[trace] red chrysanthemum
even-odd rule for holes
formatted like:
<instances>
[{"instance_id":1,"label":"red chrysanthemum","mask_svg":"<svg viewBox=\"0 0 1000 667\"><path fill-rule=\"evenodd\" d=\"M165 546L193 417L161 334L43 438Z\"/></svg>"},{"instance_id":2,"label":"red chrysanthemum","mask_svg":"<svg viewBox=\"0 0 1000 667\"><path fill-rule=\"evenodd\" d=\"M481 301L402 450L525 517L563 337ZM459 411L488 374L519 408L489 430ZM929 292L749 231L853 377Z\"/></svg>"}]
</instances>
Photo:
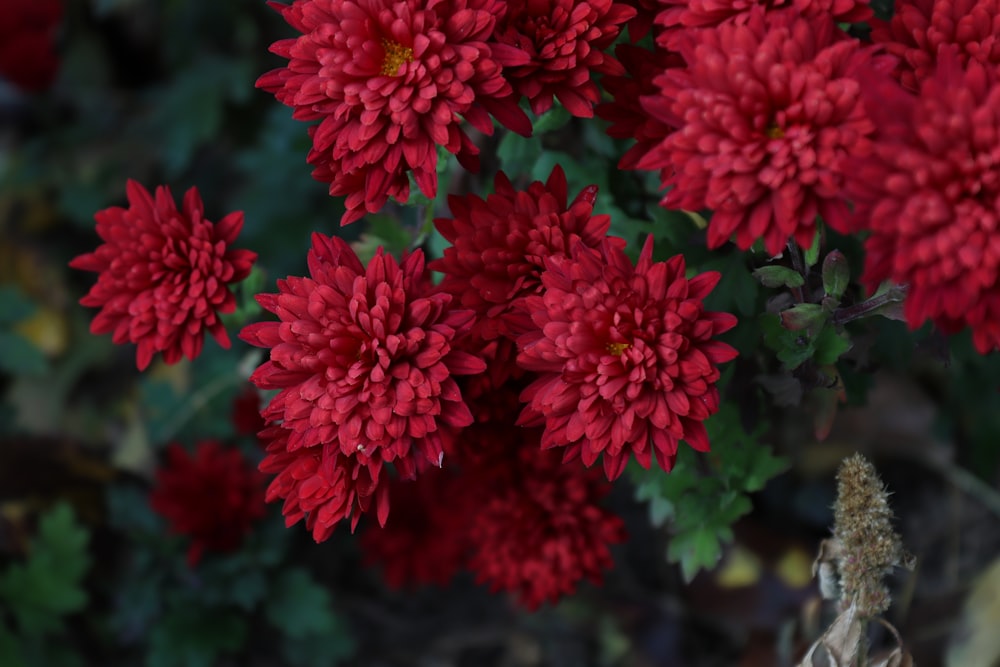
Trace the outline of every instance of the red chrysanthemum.
<instances>
[{"instance_id":1,"label":"red chrysanthemum","mask_svg":"<svg viewBox=\"0 0 1000 667\"><path fill-rule=\"evenodd\" d=\"M736 325L736 317L726 313L705 311L702 302L721 277L716 271L686 279L684 257L678 254L667 262L652 262L652 241L650 236L635 267L620 247L607 242L598 250L577 245L570 257L550 258L542 275L543 295L529 297L523 302L535 328L520 337L518 365L540 375L520 396L527 405L519 422L545 425L542 447L566 447L566 460L580 457L588 467L603 455L604 470L609 480L619 477L633 452L641 465L648 468L654 448L659 466L670 470L681 438L698 451L708 451L709 444L703 420L718 410L718 365L737 356L734 348L713 338Z\"/></svg>"},{"instance_id":2,"label":"red chrysanthemum","mask_svg":"<svg viewBox=\"0 0 1000 667\"><path fill-rule=\"evenodd\" d=\"M0 76L23 90L34 92L44 90L52 84L59 66L59 59L55 49L55 32L62 19L63 7L61 0L34 0L27 2L20 0L0 0L0 16L4 17L0 25Z\"/></svg>"},{"instance_id":3,"label":"red chrysanthemum","mask_svg":"<svg viewBox=\"0 0 1000 667\"><path fill-rule=\"evenodd\" d=\"M187 561L193 566L199 561L205 551L227 552L237 549L256 521L265 515L264 491L265 477L254 469L238 449L224 447L216 441L202 441L197 446L195 455L191 456L180 444L172 444L166 450L166 464L156 471L156 486L150 494L150 504L153 510L167 519L171 532L191 538Z\"/></svg>"},{"instance_id":4,"label":"red chrysanthemum","mask_svg":"<svg viewBox=\"0 0 1000 667\"><path fill-rule=\"evenodd\" d=\"M851 163L848 194L855 204L858 226L872 231L866 243L866 266L863 279L872 290L884 279L909 286L904 313L913 329L931 319L948 334L970 326L976 348L983 354L1000 347L1000 96L1000 77L994 69L970 60L964 69L958 51L943 47L935 74L922 80L919 96L910 93L891 80L865 82L865 101L879 129L871 157Z\"/></svg>"},{"instance_id":5,"label":"red chrysanthemum","mask_svg":"<svg viewBox=\"0 0 1000 667\"><path fill-rule=\"evenodd\" d=\"M505 68L504 75L512 84L517 93L527 98L534 113L541 114L551 108L555 96L571 115L579 117L593 117L593 106L601 100L599 90L591 78L593 72L619 75L623 72L620 64L604 52L614 41L621 29L621 24L636 15L635 9L627 4L604 0L508 0L506 12L499 22L494 39L528 53L531 61Z\"/></svg>"},{"instance_id":6,"label":"red chrysanthemum","mask_svg":"<svg viewBox=\"0 0 1000 667\"><path fill-rule=\"evenodd\" d=\"M230 341L219 315L235 311L235 298L228 285L244 279L250 272L257 253L231 247L243 226L243 212L232 212L215 224L205 218L203 203L196 188L190 188L184 196L182 209L178 210L169 189L163 185L156 189L155 198L139 183L129 179L126 187L130 208L112 207L95 213L97 233L105 242L93 252L78 256L70 262L70 267L99 273L98 281L80 302L84 306L101 308L90 326L93 334L112 333L115 344L137 343L137 366L141 371L147 367L156 353L161 351L166 363L175 363L185 356L192 360L201 353L206 330L223 348L229 348Z\"/></svg>"},{"instance_id":7,"label":"red chrysanthemum","mask_svg":"<svg viewBox=\"0 0 1000 667\"><path fill-rule=\"evenodd\" d=\"M1000 65L1000 0L897 0L891 21L872 20L871 38L874 42L882 44L889 53L901 57L895 74L908 89L918 91L921 80L934 73L938 50L943 44L956 46L963 63L973 60L995 67Z\"/></svg>"},{"instance_id":8,"label":"red chrysanthemum","mask_svg":"<svg viewBox=\"0 0 1000 667\"><path fill-rule=\"evenodd\" d=\"M874 15L867 0L658 0L666 8L656 16L656 23L664 29L657 37L657 43L674 48L684 37L684 33L693 29L712 28L727 24L742 25L750 22L753 15L761 11L769 13L794 12L806 17L821 19L829 23L851 23L865 21Z\"/></svg>"},{"instance_id":9,"label":"red chrysanthemum","mask_svg":"<svg viewBox=\"0 0 1000 667\"><path fill-rule=\"evenodd\" d=\"M780 253L790 238L807 248L813 241L817 214L834 229L845 230L850 214L842 192L844 159L867 152L874 127L865 112L856 76L867 68L888 66L884 58L843 35L829 19L807 19L784 13L765 15L757 13L746 25L729 24L697 32L681 49L688 68L668 70L658 78L661 94L642 98L649 113L677 129L639 161L642 169L668 169L664 186L673 186L661 202L666 207L690 210L713 209L708 231L708 247L717 248L735 234L738 247L747 249L760 238L771 255Z\"/></svg>"},{"instance_id":10,"label":"red chrysanthemum","mask_svg":"<svg viewBox=\"0 0 1000 667\"><path fill-rule=\"evenodd\" d=\"M634 139L637 143L624 154L618 164L620 169L636 169L639 159L661 142L675 129L647 112L640 103L640 97L658 94L660 87L654 80L667 69L684 67L684 60L679 54L663 49L650 50L629 44L619 44L614 52L627 73L623 76L606 76L602 78L602 87L614 100L599 105L596 109L597 116L611 123L606 131L609 136L618 139Z\"/></svg>"},{"instance_id":11,"label":"red chrysanthemum","mask_svg":"<svg viewBox=\"0 0 1000 667\"><path fill-rule=\"evenodd\" d=\"M386 583L392 588L397 589L427 584L446 585L466 564L468 552L468 529L476 520L466 497L460 504L454 501L462 497L463 484L454 470L440 470L432 468L420 471L415 481L393 479L389 485L389 493L396 508L384 527L368 526L361 535L360 545L367 564L380 564Z\"/></svg>"},{"instance_id":12,"label":"red chrysanthemum","mask_svg":"<svg viewBox=\"0 0 1000 667\"><path fill-rule=\"evenodd\" d=\"M473 519L464 527L472 550L468 563L478 582L488 584L493 592L504 590L512 593L529 610L574 592L580 580L600 584L603 571L613 566L608 546L625 541L624 524L620 518L599 505L610 488L597 469L587 470L573 464L564 464L559 453L540 449L541 429L513 426L519 406L516 392L507 387L488 398L493 418L468 428L462 435L458 446L462 467L459 479Z\"/></svg>"},{"instance_id":13,"label":"red chrysanthemum","mask_svg":"<svg viewBox=\"0 0 1000 667\"><path fill-rule=\"evenodd\" d=\"M557 165L545 183L536 180L524 190L516 190L502 171L495 177L495 192L483 199L475 195L448 197L452 218L435 218L435 227L452 245L444 250L444 257L430 262L429 267L446 275L440 288L456 296L463 307L476 312L476 338L488 341L510 333L505 320L521 299L540 290L540 277L546 257L565 256L576 242L595 248L602 243L610 226L610 216L592 214L597 192L596 186L587 187L567 206L567 182L562 168Z\"/></svg>"},{"instance_id":14,"label":"red chrysanthemum","mask_svg":"<svg viewBox=\"0 0 1000 667\"><path fill-rule=\"evenodd\" d=\"M316 498L332 492L336 511L319 509L325 519L310 518L316 540L326 539L335 522L351 515L353 504L338 489L361 483L360 499L370 497L378 485L382 462L393 462L403 478L415 475L416 454L439 466L449 429L467 426L473 420L453 376L480 372L486 367L482 360L455 348L456 340L471 328L473 312L452 309L452 296L438 291L425 293L424 259L420 250L397 262L380 248L366 269L344 240L315 234L308 258L310 277L292 277L278 281L279 294L258 294L258 302L280 320L246 326L239 336L248 343L270 349L270 357L250 378L261 389L280 389L262 413L275 430L263 436L272 441L262 468L272 473L285 466L296 470L275 480L268 495L286 497L286 517L293 522L313 508L288 506L289 493ZM383 523L388 505L378 512ZM368 468L367 479L358 468Z\"/></svg>"},{"instance_id":15,"label":"red chrysanthemum","mask_svg":"<svg viewBox=\"0 0 1000 667\"><path fill-rule=\"evenodd\" d=\"M287 66L262 75L256 84L295 110L297 120L321 122L310 129L313 145L308 157L317 179L330 183L330 194L347 197L342 225L379 210L390 196L405 202L409 195L408 173L423 193L433 199L437 186L437 146L443 147L474 169L477 149L460 126L461 117L485 134L492 134L491 112L503 125L527 135L531 127L501 73L502 66L527 63L527 54L503 45L488 44L505 3L497 0L296 0L292 5L271 4L301 36L276 42L270 50L290 60Z\"/></svg>"}]
</instances>

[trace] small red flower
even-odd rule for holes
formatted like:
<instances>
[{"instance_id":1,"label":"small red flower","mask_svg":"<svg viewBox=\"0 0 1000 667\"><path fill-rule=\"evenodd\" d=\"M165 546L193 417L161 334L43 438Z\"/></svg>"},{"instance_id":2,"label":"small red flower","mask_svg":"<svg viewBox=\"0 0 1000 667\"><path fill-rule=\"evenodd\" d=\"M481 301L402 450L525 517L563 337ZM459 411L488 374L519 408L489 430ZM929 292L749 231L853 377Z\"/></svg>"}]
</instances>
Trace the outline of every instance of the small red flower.
<instances>
[{"instance_id":1,"label":"small red flower","mask_svg":"<svg viewBox=\"0 0 1000 667\"><path fill-rule=\"evenodd\" d=\"M505 68L504 75L512 84L517 93L527 98L534 114L541 114L551 108L555 96L570 114L579 117L593 117L593 107L600 99L599 89L592 80L592 72L620 75L623 71L620 64L604 52L616 39L623 23L635 15L635 9L624 3L616 3L611 0L510 0L493 38L499 43L512 46L527 53L531 61Z\"/></svg>"},{"instance_id":2,"label":"small red flower","mask_svg":"<svg viewBox=\"0 0 1000 667\"><path fill-rule=\"evenodd\" d=\"M921 81L934 73L939 48L943 45L956 46L962 63L972 60L995 67L1000 65L1000 0L898 0L894 6L894 14L890 21L872 20L871 38L876 43L882 44L889 53L901 57L895 73L906 88L915 91L919 90Z\"/></svg>"},{"instance_id":3,"label":"small red flower","mask_svg":"<svg viewBox=\"0 0 1000 667\"><path fill-rule=\"evenodd\" d=\"M865 112L856 78L866 68L887 66L885 56L873 56L873 51L844 36L828 18L805 19L786 13L769 14L755 13L746 25L725 24L717 28L698 31L680 48L688 68L668 70L658 79L662 93L642 99L648 113L677 129L638 162L641 169L665 169L664 187L672 187L661 203L668 208L714 211L708 229L708 247L721 247L733 234L740 249L748 249L760 238L769 254L779 254L791 238L805 248L813 242L817 214L838 232L847 229L850 212L842 194L844 159L867 152L874 127Z\"/></svg>"},{"instance_id":4,"label":"small red flower","mask_svg":"<svg viewBox=\"0 0 1000 667\"><path fill-rule=\"evenodd\" d=\"M173 533L190 537L191 543L188 552L188 563L193 566L198 563L205 551L228 552L238 548L257 520L265 515L263 488L266 480L244 457L238 449L224 447L216 441L201 441L193 457L179 444L171 444L166 451L167 463L156 471L156 486L150 494L150 504L154 511L166 518Z\"/></svg>"},{"instance_id":5,"label":"small red flower","mask_svg":"<svg viewBox=\"0 0 1000 667\"><path fill-rule=\"evenodd\" d=\"M934 75L921 80L919 95L911 94L889 79L866 81L864 87L865 101L879 129L871 156L850 163L848 193L855 205L858 227L872 231L866 242L866 264L863 280L873 290L885 279L910 286L903 310L911 329L931 319L948 334L969 326L977 350L984 354L1000 347L1000 237L996 234L1000 220L1000 77L994 69L972 59L966 63L955 47L942 47Z\"/></svg>"},{"instance_id":6,"label":"small red flower","mask_svg":"<svg viewBox=\"0 0 1000 667\"><path fill-rule=\"evenodd\" d=\"M684 33L693 29L712 28L727 24L736 25L746 25L756 12L764 11L768 13L793 12L805 17L821 19L829 23L852 23L866 21L874 15L867 0L657 0L666 8L656 16L656 23L664 29L657 38L657 42L663 46L674 48L684 38Z\"/></svg>"},{"instance_id":7,"label":"small red flower","mask_svg":"<svg viewBox=\"0 0 1000 667\"><path fill-rule=\"evenodd\" d=\"M286 516L293 521L312 510L288 499L293 491L301 498L337 497L329 510L319 509L321 519L309 518L316 540L326 539L335 522L351 515L353 502L372 496L378 484L383 462L393 462L403 478L415 476L418 453L427 461L440 466L449 432L473 421L453 376L482 372L484 361L454 347L457 340L468 332L474 315L471 311L452 309L452 296L439 291L426 292L423 255L419 250L398 263L380 248L366 269L344 240L315 234L308 258L310 276L278 280L279 294L258 294L259 303L280 320L247 325L239 336L248 343L270 349L270 357L250 378L260 389L280 389L262 413L273 429L261 436L271 441L262 469L271 472L295 468L274 481L268 495L286 497ZM384 523L388 504L380 507L380 522ZM356 499L350 487L360 484Z\"/></svg>"},{"instance_id":8,"label":"small red flower","mask_svg":"<svg viewBox=\"0 0 1000 667\"><path fill-rule=\"evenodd\" d=\"M666 262L652 262L652 237L648 238L635 267L620 247L606 242L597 250L578 244L570 257L551 257L542 276L543 294L525 298L524 306L535 327L518 339L518 364L539 377L522 392L521 400L527 403L519 421L524 424L545 426L542 447L566 447L566 460L580 457L588 467L603 455L603 466L608 479L618 478L633 452L641 465L649 467L654 448L660 467L670 470L681 438L698 451L708 451L709 444L703 421L718 409L719 397L715 383L721 375L716 366L737 356L734 348L713 338L737 324L731 314L705 311L702 302L721 277L717 272L706 272L688 280L683 256L678 255Z\"/></svg>"},{"instance_id":9,"label":"small red flower","mask_svg":"<svg viewBox=\"0 0 1000 667\"><path fill-rule=\"evenodd\" d=\"M206 330L223 348L229 348L230 341L219 315L235 311L235 297L227 285L243 280L250 272L257 253L231 247L243 225L243 212L230 213L217 223L205 219L203 203L196 188L188 189L179 211L166 185L157 188L155 198L139 183L129 179L127 186L129 208L112 207L95 213L97 233L105 242L93 252L78 256L70 262L70 267L99 273L97 282L80 302L84 306L101 308L90 326L93 334L112 333L115 344L137 343L137 365L140 371L147 367L156 353L161 351L166 363L175 363L184 356L194 360L201 352Z\"/></svg>"},{"instance_id":10,"label":"small red flower","mask_svg":"<svg viewBox=\"0 0 1000 667\"><path fill-rule=\"evenodd\" d=\"M597 115L611 124L606 131L609 136L618 139L634 139L637 143L624 154L618 164L619 168L626 170L636 169L640 158L658 145L675 129L645 110L639 99L644 96L653 96L660 92L660 88L654 80L667 69L684 67L684 60L679 54L660 48L650 50L629 44L619 44L614 52L624 67L626 74L622 76L604 76L601 82L604 89L614 100L602 103L595 110Z\"/></svg>"},{"instance_id":11,"label":"small red flower","mask_svg":"<svg viewBox=\"0 0 1000 667\"><path fill-rule=\"evenodd\" d=\"M270 50L290 61L287 66L262 75L256 84L295 110L297 120L321 122L310 129L313 145L308 157L316 178L330 183L330 195L347 197L343 225L381 208L390 196L405 202L409 195L408 173L427 197L436 196L438 145L455 154L468 168L475 168L478 150L459 124L463 118L484 134L493 134L489 113L506 126L527 136L532 128L501 72L502 66L527 63L525 53L500 44L488 44L504 4L499 0L296 0L292 5L271 4L301 36L276 42Z\"/></svg>"},{"instance_id":12,"label":"small red flower","mask_svg":"<svg viewBox=\"0 0 1000 667\"><path fill-rule=\"evenodd\" d=\"M20 0L0 0L0 16L4 17L0 25L0 76L25 91L36 92L48 88L55 78L60 62L55 49L55 32L62 19L63 7L61 0L34 0L27 2Z\"/></svg>"},{"instance_id":13,"label":"small red flower","mask_svg":"<svg viewBox=\"0 0 1000 667\"><path fill-rule=\"evenodd\" d=\"M524 190L516 190L502 171L495 177L495 192L484 199L474 195L448 197L452 218L435 218L435 227L452 245L445 249L443 257L430 263L428 267L445 275L441 288L455 296L463 307L476 312L476 336L485 342L510 333L506 319L514 310L519 300L541 289L540 275L546 258L565 255L576 242L595 248L602 243L610 226L610 216L592 214L597 192L596 185L586 188L567 206L567 183L562 167L556 166L545 183L535 181Z\"/></svg>"}]
</instances>

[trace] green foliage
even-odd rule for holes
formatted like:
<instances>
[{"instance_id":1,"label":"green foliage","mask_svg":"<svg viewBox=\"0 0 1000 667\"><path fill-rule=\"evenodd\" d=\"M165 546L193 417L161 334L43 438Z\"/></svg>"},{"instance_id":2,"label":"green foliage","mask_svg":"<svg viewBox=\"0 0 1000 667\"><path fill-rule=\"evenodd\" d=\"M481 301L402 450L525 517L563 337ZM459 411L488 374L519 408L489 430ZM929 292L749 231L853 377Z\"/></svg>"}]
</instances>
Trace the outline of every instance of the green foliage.
<instances>
[{"instance_id":1,"label":"green foliage","mask_svg":"<svg viewBox=\"0 0 1000 667\"><path fill-rule=\"evenodd\" d=\"M349 656L354 650L352 641L342 621L333 611L329 592L318 583L307 570L300 568L290 568L280 573L274 581L265 608L265 614L268 620L286 636L282 653L293 665L311 666L332 665Z\"/></svg>"},{"instance_id":2,"label":"green foliage","mask_svg":"<svg viewBox=\"0 0 1000 667\"><path fill-rule=\"evenodd\" d=\"M146 663L147 667L212 667L220 654L235 652L243 646L248 632L246 620L236 611L203 608L196 606L176 605L161 618L151 632L149 657Z\"/></svg>"},{"instance_id":3,"label":"green foliage","mask_svg":"<svg viewBox=\"0 0 1000 667\"><path fill-rule=\"evenodd\" d=\"M3 352L0 356L0 371L5 371L14 375L40 375L45 373L49 366L48 361L42 351L13 329L15 325L25 320L35 312L37 306L14 285L0 285L0 348Z\"/></svg>"},{"instance_id":4,"label":"green foliage","mask_svg":"<svg viewBox=\"0 0 1000 667\"><path fill-rule=\"evenodd\" d=\"M701 570L713 568L721 557L724 544L732 540L732 523L752 509L748 494L762 489L766 482L787 467L786 462L772 453L771 448L757 441L766 429L761 424L751 433L746 432L740 422L737 407L724 402L719 411L705 423L713 450L708 454L701 454L683 445L679 448L677 458L671 471L666 473L655 466L645 471L635 463L629 468L638 500L648 503L651 521L656 525L670 524L672 535L667 555L669 561L680 565L684 578L689 581Z\"/></svg>"},{"instance_id":5,"label":"green foliage","mask_svg":"<svg viewBox=\"0 0 1000 667\"><path fill-rule=\"evenodd\" d=\"M14 563L0 574L0 599L13 618L18 635L31 642L62 631L64 616L82 610L88 599L82 585L83 576L90 565L87 552L88 530L78 524L70 507L60 503L42 517L26 563ZM5 651L10 652L17 641L13 635L0 629L0 656Z\"/></svg>"}]
</instances>

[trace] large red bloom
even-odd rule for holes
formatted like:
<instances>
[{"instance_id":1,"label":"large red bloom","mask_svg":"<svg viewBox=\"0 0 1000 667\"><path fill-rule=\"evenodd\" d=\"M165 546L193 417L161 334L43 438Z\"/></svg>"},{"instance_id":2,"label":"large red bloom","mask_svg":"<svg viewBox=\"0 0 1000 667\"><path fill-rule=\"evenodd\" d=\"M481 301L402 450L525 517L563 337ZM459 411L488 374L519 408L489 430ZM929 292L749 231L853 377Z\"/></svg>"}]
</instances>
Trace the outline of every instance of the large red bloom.
<instances>
[{"instance_id":1,"label":"large red bloom","mask_svg":"<svg viewBox=\"0 0 1000 667\"><path fill-rule=\"evenodd\" d=\"M265 478L253 468L238 449L224 447L216 441L202 441L198 445L193 457L179 443L168 446L166 464L156 471L156 486L149 496L152 509L167 519L171 532L192 538L188 553L189 564L195 565L206 550L225 552L237 549L256 521L265 515L264 490Z\"/></svg>"},{"instance_id":2,"label":"large red bloom","mask_svg":"<svg viewBox=\"0 0 1000 667\"><path fill-rule=\"evenodd\" d=\"M943 45L957 46L962 61L975 60L993 67L1000 65L1000 0L896 0L892 19L888 22L873 19L871 37L874 42L883 44L888 53L901 57L895 73L906 88L917 92L923 79L933 74L939 48Z\"/></svg>"},{"instance_id":3,"label":"large red bloom","mask_svg":"<svg viewBox=\"0 0 1000 667\"><path fill-rule=\"evenodd\" d=\"M866 68L886 65L881 56L845 37L828 18L805 19L787 13L755 14L746 25L729 24L696 32L680 49L689 66L685 69L668 69L659 79L661 95L642 98L649 113L677 129L638 163L642 169L669 169L664 186L673 186L662 201L665 207L690 210L713 209L708 235L709 247L719 247L735 234L738 247L747 249L760 238L771 255L780 253L790 237L806 248L813 242L817 214L835 230L847 229L849 211L842 192L844 159L867 152L874 127L864 111L856 76Z\"/></svg>"},{"instance_id":4,"label":"large red bloom","mask_svg":"<svg viewBox=\"0 0 1000 667\"><path fill-rule=\"evenodd\" d=\"M422 193L433 198L437 187L437 146L442 146L474 168L477 150L459 124L462 117L483 133L493 133L489 112L509 128L528 135L531 123L518 108L509 84L501 77L501 66L527 63L527 54L500 44L487 45L505 3L498 0L297 0L291 5L272 4L302 36L275 42L271 51L290 60L287 66L262 75L257 84L294 109L297 120L322 121L311 129L313 145L307 160L316 167L314 177L330 183L330 195L347 196L343 225L381 208L389 196L405 202L409 194L408 176L411 172Z\"/></svg>"},{"instance_id":5,"label":"large red bloom","mask_svg":"<svg viewBox=\"0 0 1000 667\"><path fill-rule=\"evenodd\" d=\"M444 292L426 293L423 255L418 250L398 263L380 248L366 269L343 239L315 234L308 258L310 277L292 277L278 281L279 294L258 294L259 303L280 320L245 326L239 337L253 345L270 349L270 357L250 378L260 389L280 389L262 414L274 427L263 468L271 472L285 466L296 471L275 480L271 494L287 497L291 491L314 498L327 494L326 489L360 480L364 499L374 494L384 462L393 462L403 477L413 477L418 452L428 461L440 466L449 429L466 426L473 420L453 376L481 372L486 364L453 345L472 326L473 312L451 309L452 297ZM334 521L350 516L352 504L339 494L335 511L322 514ZM325 520L312 529L318 540L325 539L333 525ZM299 518L302 512L286 505L286 516ZM380 521L384 522L388 505L380 508ZM359 467L369 468L365 478Z\"/></svg>"},{"instance_id":6,"label":"large red bloom","mask_svg":"<svg viewBox=\"0 0 1000 667\"><path fill-rule=\"evenodd\" d=\"M508 0L506 11L497 28L495 39L501 43L510 45L529 53L530 62L506 68L504 74L519 94L527 98L534 114L541 114L551 108L555 96L572 116L593 117L593 107L600 99L599 89L591 79L592 72L621 75L621 65L603 52L614 42L621 29L621 24L635 15L635 9L624 3L616 3L611 0Z\"/></svg>"},{"instance_id":7,"label":"large red bloom","mask_svg":"<svg viewBox=\"0 0 1000 667\"><path fill-rule=\"evenodd\" d=\"M34 0L27 2L20 0L0 0L0 16L4 17L0 24L0 76L26 91L40 91L52 84L60 62L55 49L55 31L62 19L63 7L61 0Z\"/></svg>"},{"instance_id":8,"label":"large red bloom","mask_svg":"<svg viewBox=\"0 0 1000 667\"><path fill-rule=\"evenodd\" d=\"M702 301L719 280L719 274L711 271L687 280L683 256L653 264L650 236L635 267L620 247L607 242L598 250L577 245L571 257L551 258L542 277L544 292L525 299L525 307L536 327L519 338L519 365L540 375L520 396L527 404L520 423L545 425L542 447L566 447L566 460L580 457L588 467L603 455L605 475L612 480L621 474L632 452L643 467L649 467L654 448L659 466L670 470L681 438L702 452L710 448L703 420L718 410L719 396L715 383L720 375L717 365L736 357L735 349L712 338L736 325L736 318L730 314L704 311Z\"/></svg>"},{"instance_id":9,"label":"large red bloom","mask_svg":"<svg viewBox=\"0 0 1000 667\"><path fill-rule=\"evenodd\" d=\"M586 188L567 206L567 183L562 167L556 166L545 183L535 181L523 190L516 190L502 171L495 177L495 191L484 200L476 195L450 196L448 201L453 218L435 218L435 227L452 245L444 250L444 257L430 262L429 267L446 275L441 288L456 296L463 307L473 310L477 315L476 336L488 341L510 331L504 320L524 297L541 289L540 275L547 257L566 255L576 242L595 248L602 243L610 226L610 216L592 214L597 192L596 185Z\"/></svg>"},{"instance_id":10,"label":"large red bloom","mask_svg":"<svg viewBox=\"0 0 1000 667\"><path fill-rule=\"evenodd\" d=\"M137 366L141 371L147 367L156 353L161 351L166 363L175 363L185 356L192 360L201 353L206 330L223 347L228 348L231 342L218 314L233 312L236 306L235 297L227 285L244 279L250 272L257 253L231 248L243 225L243 212L230 213L217 223L205 219L203 203L196 188L188 189L179 211L166 185L157 188L155 198L139 183L129 179L127 186L129 208L113 207L95 213L97 233L105 242L93 252L78 256L70 262L70 267L99 273L98 281L80 303L85 306L102 308L90 325L93 334L112 333L115 344L137 343Z\"/></svg>"},{"instance_id":11,"label":"large red bloom","mask_svg":"<svg viewBox=\"0 0 1000 667\"><path fill-rule=\"evenodd\" d=\"M865 82L865 100L879 128L872 156L851 164L848 195L855 201L858 226L872 230L866 244L865 281L872 290L883 280L909 284L904 316L913 329L930 319L948 333L970 326L976 348L983 354L1000 347L1000 88L1000 79L994 69L972 60L964 67L956 50L943 47L935 74L922 80L919 95L911 94L889 80Z\"/></svg>"},{"instance_id":12,"label":"large red bloom","mask_svg":"<svg viewBox=\"0 0 1000 667\"><path fill-rule=\"evenodd\" d=\"M750 22L754 13L764 11L771 13L792 11L807 17L822 19L829 23L851 23L865 21L874 15L867 0L658 0L666 8L656 16L656 23L664 29L656 39L662 46L675 47L683 37L684 33L693 29L710 28L726 24L741 25Z\"/></svg>"}]
</instances>

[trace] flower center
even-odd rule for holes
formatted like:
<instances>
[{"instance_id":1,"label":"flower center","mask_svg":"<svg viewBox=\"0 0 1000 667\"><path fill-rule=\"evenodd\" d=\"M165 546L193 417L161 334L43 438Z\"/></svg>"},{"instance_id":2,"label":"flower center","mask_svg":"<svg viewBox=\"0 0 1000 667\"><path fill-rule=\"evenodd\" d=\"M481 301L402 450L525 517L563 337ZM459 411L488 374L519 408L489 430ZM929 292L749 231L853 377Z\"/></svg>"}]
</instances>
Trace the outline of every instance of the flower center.
<instances>
[{"instance_id":1,"label":"flower center","mask_svg":"<svg viewBox=\"0 0 1000 667\"><path fill-rule=\"evenodd\" d=\"M620 355L627 349L631 347L631 343L610 343L610 342L606 344L606 348L607 352L611 354L616 356Z\"/></svg>"},{"instance_id":2,"label":"flower center","mask_svg":"<svg viewBox=\"0 0 1000 667\"><path fill-rule=\"evenodd\" d=\"M772 121L765 130L765 134L771 139L779 139L784 138L785 134L784 130L778 126L776 122Z\"/></svg>"},{"instance_id":3,"label":"flower center","mask_svg":"<svg viewBox=\"0 0 1000 667\"><path fill-rule=\"evenodd\" d=\"M381 41L384 51L384 57L381 72L383 76L397 76L400 66L413 61L413 49L400 44L384 37Z\"/></svg>"}]
</instances>

